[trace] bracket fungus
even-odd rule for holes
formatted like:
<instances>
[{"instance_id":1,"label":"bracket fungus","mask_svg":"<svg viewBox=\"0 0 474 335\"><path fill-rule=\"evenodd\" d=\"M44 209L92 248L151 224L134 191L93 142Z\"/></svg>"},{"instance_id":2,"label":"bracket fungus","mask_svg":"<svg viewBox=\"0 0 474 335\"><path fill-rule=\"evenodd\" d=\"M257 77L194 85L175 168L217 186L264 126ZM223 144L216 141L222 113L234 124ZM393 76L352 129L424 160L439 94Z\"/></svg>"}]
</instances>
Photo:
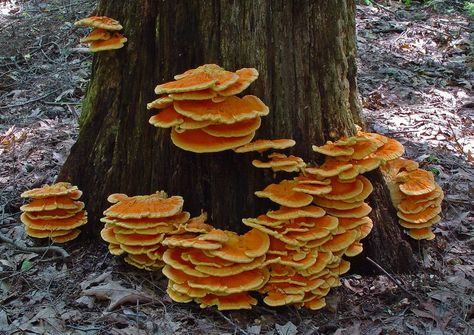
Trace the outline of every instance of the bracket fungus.
<instances>
[{"instance_id":1,"label":"bracket fungus","mask_svg":"<svg viewBox=\"0 0 474 335\"><path fill-rule=\"evenodd\" d=\"M123 47L125 42L127 42L127 38L117 32L123 29L122 25L117 20L104 16L93 16L81 19L75 22L74 25L80 27L89 27L93 29L88 35L80 39L80 43L89 43L89 50L92 52L97 52L101 51L119 49Z\"/></svg>"},{"instance_id":2,"label":"bracket fungus","mask_svg":"<svg viewBox=\"0 0 474 335\"><path fill-rule=\"evenodd\" d=\"M84 209L84 203L77 200L81 197L82 193L77 187L65 182L61 182L51 185L46 185L40 188L36 188L22 193L20 197L34 199L29 203L24 205L19 209L23 212L20 217L25 226L25 231L29 236L37 238L50 238L53 242L60 243L64 243L75 239L80 233L79 227L87 223L87 213Z\"/></svg>"},{"instance_id":3,"label":"bracket fungus","mask_svg":"<svg viewBox=\"0 0 474 335\"><path fill-rule=\"evenodd\" d=\"M418 164L414 161L401 159L397 159L386 163L380 168L389 187L392 201L397 210L400 225L408 230L408 235L412 238L418 240L424 239L429 240L434 239L435 236L431 229L432 225L440 221L441 205L444 195L442 189L435 181L432 173L418 168Z\"/></svg>"},{"instance_id":4,"label":"bracket fungus","mask_svg":"<svg viewBox=\"0 0 474 335\"><path fill-rule=\"evenodd\" d=\"M268 107L257 97L248 95L241 98L236 96L251 84L258 76L257 70L250 68L241 69L234 72L228 71L215 64L206 64L175 76L176 80L155 86L155 93L163 96L147 104L147 109L165 109L152 117L148 120L154 126L164 128L172 128L171 135L172 142L181 149L197 153L216 152L237 148L250 142L261 124L261 117L269 113Z\"/></svg>"}]
</instances>

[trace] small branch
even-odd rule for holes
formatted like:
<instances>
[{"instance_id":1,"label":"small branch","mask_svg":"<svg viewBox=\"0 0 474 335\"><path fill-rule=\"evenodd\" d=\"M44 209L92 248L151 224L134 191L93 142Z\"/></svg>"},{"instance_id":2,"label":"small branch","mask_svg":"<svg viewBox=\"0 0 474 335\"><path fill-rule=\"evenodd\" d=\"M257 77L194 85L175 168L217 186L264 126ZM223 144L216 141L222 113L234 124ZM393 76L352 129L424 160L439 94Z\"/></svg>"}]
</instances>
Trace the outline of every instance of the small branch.
<instances>
[{"instance_id":1,"label":"small branch","mask_svg":"<svg viewBox=\"0 0 474 335\"><path fill-rule=\"evenodd\" d=\"M12 240L0 233L0 242L3 242L9 244L20 251L31 252L39 254L45 253L49 251L59 254L63 260L63 261L68 262L70 256L68 252L62 248L57 246L37 247L27 247L19 245Z\"/></svg>"},{"instance_id":2,"label":"small branch","mask_svg":"<svg viewBox=\"0 0 474 335\"><path fill-rule=\"evenodd\" d=\"M217 310L216 313L219 315L230 324L235 327L235 329L239 331L240 332L245 335L249 335L249 333L237 325L230 319L221 312L222 311Z\"/></svg>"},{"instance_id":3,"label":"small branch","mask_svg":"<svg viewBox=\"0 0 474 335\"><path fill-rule=\"evenodd\" d=\"M412 297L418 300L420 300L419 298L412 293L408 291L405 287L400 284L398 280L397 280L391 275L383 268L377 263L369 257L366 257L366 259L381 271L394 283L401 289L406 293Z\"/></svg>"},{"instance_id":4,"label":"small branch","mask_svg":"<svg viewBox=\"0 0 474 335\"><path fill-rule=\"evenodd\" d=\"M6 109L14 107L17 107L32 103L43 99L50 95L59 91L59 89L55 89L57 90L52 91L41 96L24 102L16 104L3 106L0 106L0 109Z\"/></svg>"}]
</instances>

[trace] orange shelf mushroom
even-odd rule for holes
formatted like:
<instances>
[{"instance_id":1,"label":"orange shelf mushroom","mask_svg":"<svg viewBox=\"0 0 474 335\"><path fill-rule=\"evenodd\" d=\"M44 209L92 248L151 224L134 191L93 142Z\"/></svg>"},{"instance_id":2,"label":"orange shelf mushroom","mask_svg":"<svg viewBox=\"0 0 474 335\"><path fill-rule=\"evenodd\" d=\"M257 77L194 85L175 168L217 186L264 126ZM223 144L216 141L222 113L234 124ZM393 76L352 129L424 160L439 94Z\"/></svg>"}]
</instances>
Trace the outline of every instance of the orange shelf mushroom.
<instances>
[{"instance_id":1,"label":"orange shelf mushroom","mask_svg":"<svg viewBox=\"0 0 474 335\"><path fill-rule=\"evenodd\" d=\"M149 122L156 127L168 128L172 127L171 138L174 144L184 150L200 153L211 152L217 152L237 148L250 142L261 124L261 117L269 113L268 107L257 97L250 95L241 98L234 95L242 92L246 88L258 77L258 73L255 69L249 68L241 69L235 72L228 71L215 64L206 64L175 76L175 80L156 86L155 93L163 96L146 105L148 109L164 109L150 118Z\"/></svg>"},{"instance_id":2,"label":"orange shelf mushroom","mask_svg":"<svg viewBox=\"0 0 474 335\"><path fill-rule=\"evenodd\" d=\"M89 43L89 51L94 52L119 49L123 47L125 42L127 42L127 38L117 32L123 29L122 25L117 20L104 16L92 16L75 21L74 25L80 27L89 27L93 29L88 35L80 39L80 43Z\"/></svg>"},{"instance_id":3,"label":"orange shelf mushroom","mask_svg":"<svg viewBox=\"0 0 474 335\"><path fill-rule=\"evenodd\" d=\"M75 239L80 233L79 227L87 223L87 213L84 209L84 203L77 200L81 197L82 193L77 187L65 182L60 182L52 185L46 185L40 188L36 188L22 193L20 197L34 199L29 203L20 207L22 213L20 217L25 226L25 231L29 236L37 238L50 238L53 242L60 243L64 243Z\"/></svg>"},{"instance_id":4,"label":"orange shelf mushroom","mask_svg":"<svg viewBox=\"0 0 474 335\"><path fill-rule=\"evenodd\" d=\"M444 195L442 190L435 181L432 173L419 168L417 163L410 160L397 159L386 163L381 168L382 172L390 190L392 202L397 209L397 213L400 225L408 230L408 235L412 238L418 240L424 239L431 240L435 238L435 236L431 229L432 225L440 221L441 205Z\"/></svg>"},{"instance_id":5,"label":"orange shelf mushroom","mask_svg":"<svg viewBox=\"0 0 474 335\"><path fill-rule=\"evenodd\" d=\"M154 194L130 197L124 194L117 193L109 196L108 201L114 204L104 211L105 216L100 220L105 223L100 235L109 245L109 251L115 255L126 254L125 261L133 266L152 271L164 267L163 255L166 250L162 242L168 234L178 233L180 226L186 224L190 218L190 213L181 210L184 202L181 196L168 197L165 192L158 192Z\"/></svg>"}]
</instances>

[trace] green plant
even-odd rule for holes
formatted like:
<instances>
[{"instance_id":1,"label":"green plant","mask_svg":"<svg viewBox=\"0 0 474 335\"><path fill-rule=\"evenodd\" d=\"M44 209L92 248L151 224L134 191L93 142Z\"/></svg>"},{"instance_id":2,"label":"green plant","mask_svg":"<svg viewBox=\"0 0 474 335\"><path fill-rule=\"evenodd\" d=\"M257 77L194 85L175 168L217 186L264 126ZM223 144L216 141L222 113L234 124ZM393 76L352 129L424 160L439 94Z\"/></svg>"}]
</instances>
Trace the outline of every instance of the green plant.
<instances>
[{"instance_id":1,"label":"green plant","mask_svg":"<svg viewBox=\"0 0 474 335\"><path fill-rule=\"evenodd\" d=\"M467 13L469 16L474 17L474 2L468 1L467 0L464 4L464 9Z\"/></svg>"}]
</instances>

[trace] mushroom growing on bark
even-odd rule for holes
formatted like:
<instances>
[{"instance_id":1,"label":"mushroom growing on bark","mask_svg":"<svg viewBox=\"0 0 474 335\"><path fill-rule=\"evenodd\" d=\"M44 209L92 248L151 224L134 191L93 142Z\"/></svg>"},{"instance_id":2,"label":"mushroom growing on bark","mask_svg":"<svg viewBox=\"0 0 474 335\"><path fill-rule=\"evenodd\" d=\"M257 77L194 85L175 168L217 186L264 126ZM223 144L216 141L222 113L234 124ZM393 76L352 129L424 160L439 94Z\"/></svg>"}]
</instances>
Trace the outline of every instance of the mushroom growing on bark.
<instances>
[{"instance_id":1,"label":"mushroom growing on bark","mask_svg":"<svg viewBox=\"0 0 474 335\"><path fill-rule=\"evenodd\" d=\"M75 21L74 25L80 27L90 27L94 29L86 36L80 39L80 43L90 43L89 51L94 52L118 49L122 48L127 40L124 36L117 32L123 29L122 25L117 20L104 16L92 16Z\"/></svg>"},{"instance_id":2,"label":"mushroom growing on bark","mask_svg":"<svg viewBox=\"0 0 474 335\"><path fill-rule=\"evenodd\" d=\"M269 109L258 97L248 95L241 98L234 95L241 92L251 84L258 76L258 72L251 68L245 68L235 72L228 71L215 64L206 64L175 76L175 80L156 86L155 93L164 95L147 105L147 109L165 109L152 117L149 122L155 126L165 128L172 127L171 138L174 144L184 150L200 153L222 151L236 148L250 142L261 124L261 117L269 114Z\"/></svg>"}]
</instances>

